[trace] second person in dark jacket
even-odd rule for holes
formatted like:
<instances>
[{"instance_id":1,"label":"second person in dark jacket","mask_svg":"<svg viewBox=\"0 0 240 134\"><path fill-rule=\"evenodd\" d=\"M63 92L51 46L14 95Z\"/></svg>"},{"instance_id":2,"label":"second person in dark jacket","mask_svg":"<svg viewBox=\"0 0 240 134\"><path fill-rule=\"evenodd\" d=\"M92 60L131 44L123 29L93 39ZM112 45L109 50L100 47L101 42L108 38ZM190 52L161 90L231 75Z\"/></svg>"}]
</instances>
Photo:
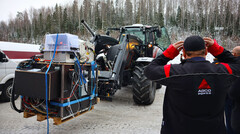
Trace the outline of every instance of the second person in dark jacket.
<instances>
[{"instance_id":1,"label":"second person in dark jacket","mask_svg":"<svg viewBox=\"0 0 240 134\"><path fill-rule=\"evenodd\" d=\"M230 87L229 95L233 102L233 104L231 116L231 125L234 132L234 134L240 134L240 78L238 78L233 84L231 88ZM240 60L240 46L235 47L232 51L232 54Z\"/></svg>"}]
</instances>

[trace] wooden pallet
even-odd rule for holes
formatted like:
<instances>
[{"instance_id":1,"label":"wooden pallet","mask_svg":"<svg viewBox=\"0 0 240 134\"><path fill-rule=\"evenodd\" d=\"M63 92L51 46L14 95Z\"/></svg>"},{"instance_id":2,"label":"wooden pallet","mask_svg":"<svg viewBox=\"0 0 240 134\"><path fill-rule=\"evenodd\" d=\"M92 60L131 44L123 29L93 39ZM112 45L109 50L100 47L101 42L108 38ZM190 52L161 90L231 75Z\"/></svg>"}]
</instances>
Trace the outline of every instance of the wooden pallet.
<instances>
[{"instance_id":1,"label":"wooden pallet","mask_svg":"<svg viewBox=\"0 0 240 134\"><path fill-rule=\"evenodd\" d=\"M59 117L53 117L49 116L49 118L52 118L54 122L53 124L55 125L59 125L72 119L85 113L87 113L87 112L92 110L93 108L94 110L94 106L92 106L90 110L86 110L81 112L76 113L73 118L73 116L72 116L65 119L63 119ZM28 118L32 117L36 115L37 117L37 121L41 121L40 122L45 120L47 119L46 115L41 114L37 113L30 112L24 111L23 116L24 118ZM98 101L100 101L99 99Z\"/></svg>"},{"instance_id":2,"label":"wooden pallet","mask_svg":"<svg viewBox=\"0 0 240 134\"><path fill-rule=\"evenodd\" d=\"M68 118L61 120L63 119L55 117L53 118L54 124L55 125L59 125L72 119L85 113L87 113L87 112L92 110L93 108L94 110L94 106L92 106L90 110L82 111L84 112L79 112L74 115L74 117L72 116Z\"/></svg>"}]
</instances>

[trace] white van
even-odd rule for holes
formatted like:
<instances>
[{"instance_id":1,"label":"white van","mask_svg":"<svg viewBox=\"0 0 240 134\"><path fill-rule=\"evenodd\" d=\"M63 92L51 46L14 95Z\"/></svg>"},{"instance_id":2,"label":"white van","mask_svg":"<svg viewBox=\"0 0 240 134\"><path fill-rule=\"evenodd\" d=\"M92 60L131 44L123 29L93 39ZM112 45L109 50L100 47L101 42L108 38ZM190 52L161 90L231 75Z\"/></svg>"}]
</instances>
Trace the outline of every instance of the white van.
<instances>
[{"instance_id":1,"label":"white van","mask_svg":"<svg viewBox=\"0 0 240 134\"><path fill-rule=\"evenodd\" d=\"M19 43L6 42L0 41L0 95L0 100L3 101L9 101L10 99L11 91L16 68L19 62L29 59L33 56L39 54L40 54L40 45L27 44ZM19 96L15 96L16 98Z\"/></svg>"}]
</instances>

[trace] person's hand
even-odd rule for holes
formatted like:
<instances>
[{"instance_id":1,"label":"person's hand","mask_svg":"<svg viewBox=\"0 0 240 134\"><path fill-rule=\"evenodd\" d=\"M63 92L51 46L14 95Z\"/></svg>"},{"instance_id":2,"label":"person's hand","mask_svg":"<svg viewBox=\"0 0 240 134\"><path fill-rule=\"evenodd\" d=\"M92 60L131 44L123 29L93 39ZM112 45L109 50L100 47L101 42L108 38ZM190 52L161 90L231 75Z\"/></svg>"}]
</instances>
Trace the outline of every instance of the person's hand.
<instances>
[{"instance_id":1,"label":"person's hand","mask_svg":"<svg viewBox=\"0 0 240 134\"><path fill-rule=\"evenodd\" d=\"M214 40L208 37L205 37L203 38L205 42L207 47L209 47L213 45L214 44Z\"/></svg>"},{"instance_id":2,"label":"person's hand","mask_svg":"<svg viewBox=\"0 0 240 134\"><path fill-rule=\"evenodd\" d=\"M179 51L181 51L183 48L184 41L179 41L175 43L174 42L173 47L174 47Z\"/></svg>"},{"instance_id":3,"label":"person's hand","mask_svg":"<svg viewBox=\"0 0 240 134\"><path fill-rule=\"evenodd\" d=\"M170 59L174 59L179 53L183 47L183 45L184 41L179 41L175 43L170 45L163 53L164 56Z\"/></svg>"}]
</instances>

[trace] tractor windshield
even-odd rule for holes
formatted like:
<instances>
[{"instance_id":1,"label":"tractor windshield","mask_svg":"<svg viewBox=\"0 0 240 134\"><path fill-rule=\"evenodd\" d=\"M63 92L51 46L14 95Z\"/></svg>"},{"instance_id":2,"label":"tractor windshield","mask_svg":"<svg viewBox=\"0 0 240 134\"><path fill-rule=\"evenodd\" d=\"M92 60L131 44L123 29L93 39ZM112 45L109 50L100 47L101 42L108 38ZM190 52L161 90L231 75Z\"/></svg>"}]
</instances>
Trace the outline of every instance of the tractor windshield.
<instances>
[{"instance_id":1,"label":"tractor windshield","mask_svg":"<svg viewBox=\"0 0 240 134\"><path fill-rule=\"evenodd\" d=\"M171 43L166 29L167 28L163 27L161 29L161 37L160 38L156 38L156 40L155 40L158 46L159 47L163 50L166 50ZM157 37L157 34L156 36L157 33L155 33L155 37Z\"/></svg>"},{"instance_id":2,"label":"tractor windshield","mask_svg":"<svg viewBox=\"0 0 240 134\"><path fill-rule=\"evenodd\" d=\"M144 31L142 31L138 28L127 28L129 29L125 29L124 33L123 31L120 37L120 41L121 43L124 37L123 34L129 34L137 36L139 38L144 42L145 42L145 36L143 32Z\"/></svg>"}]
</instances>

